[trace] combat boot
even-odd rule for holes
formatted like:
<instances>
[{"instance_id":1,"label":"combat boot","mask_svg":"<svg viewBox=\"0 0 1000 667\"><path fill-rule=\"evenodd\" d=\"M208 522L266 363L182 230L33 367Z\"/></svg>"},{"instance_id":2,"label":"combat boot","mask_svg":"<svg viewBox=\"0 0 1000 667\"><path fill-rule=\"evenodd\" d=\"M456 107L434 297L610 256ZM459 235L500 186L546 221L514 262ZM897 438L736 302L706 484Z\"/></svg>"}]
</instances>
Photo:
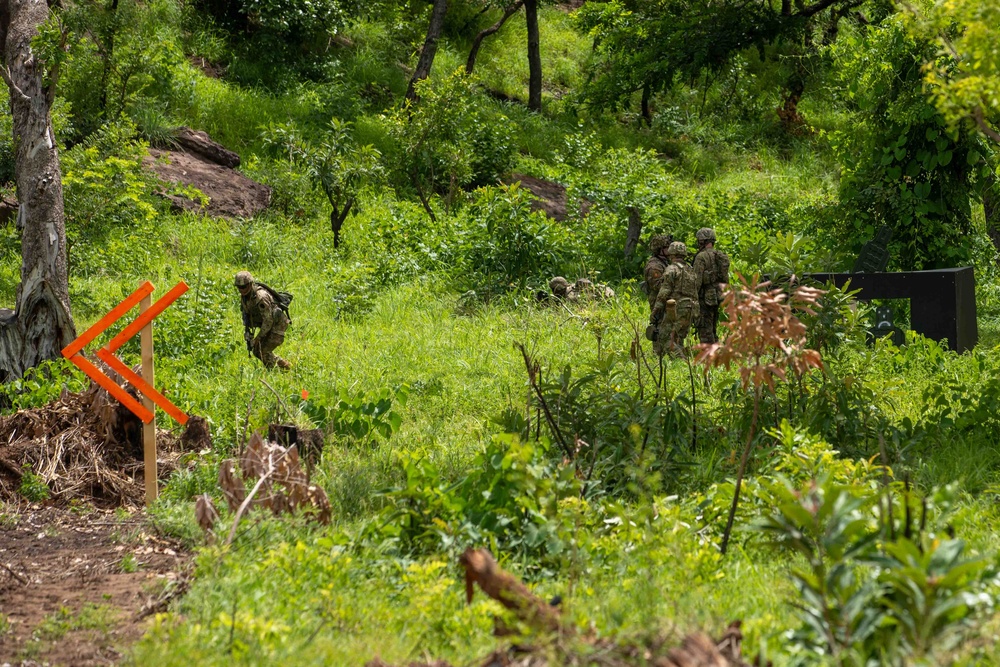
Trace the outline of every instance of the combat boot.
<instances>
[{"instance_id":1,"label":"combat boot","mask_svg":"<svg viewBox=\"0 0 1000 667\"><path fill-rule=\"evenodd\" d=\"M276 365L283 370L287 370L291 369L291 363L283 358L278 358L276 361Z\"/></svg>"}]
</instances>

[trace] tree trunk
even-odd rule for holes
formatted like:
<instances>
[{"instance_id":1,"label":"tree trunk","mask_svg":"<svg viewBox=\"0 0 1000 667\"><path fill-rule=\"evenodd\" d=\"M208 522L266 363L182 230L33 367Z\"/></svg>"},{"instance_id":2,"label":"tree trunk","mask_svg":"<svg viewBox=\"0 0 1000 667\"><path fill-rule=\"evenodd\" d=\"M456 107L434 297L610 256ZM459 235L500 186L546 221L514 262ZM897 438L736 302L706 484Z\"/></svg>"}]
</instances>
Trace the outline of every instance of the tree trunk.
<instances>
[{"instance_id":1,"label":"tree trunk","mask_svg":"<svg viewBox=\"0 0 1000 667\"><path fill-rule=\"evenodd\" d=\"M986 189L983 195L984 214L987 232L996 250L1000 253L1000 183L997 183L995 178L990 177L992 182Z\"/></svg>"},{"instance_id":2,"label":"tree trunk","mask_svg":"<svg viewBox=\"0 0 1000 667\"><path fill-rule=\"evenodd\" d=\"M652 91L651 84L647 82L643 85L641 100L641 110L642 118L646 121L647 125L651 125L651 114L650 103Z\"/></svg>"},{"instance_id":3,"label":"tree trunk","mask_svg":"<svg viewBox=\"0 0 1000 667\"><path fill-rule=\"evenodd\" d=\"M344 206L342 211L337 206L333 206L330 216L331 228L334 234L334 249L339 248L340 242L340 233L344 223L353 206L354 200L352 197Z\"/></svg>"},{"instance_id":4,"label":"tree trunk","mask_svg":"<svg viewBox=\"0 0 1000 667\"><path fill-rule=\"evenodd\" d=\"M631 205L628 209L629 222L624 252L624 256L626 260L632 256L638 244L643 224L638 208Z\"/></svg>"},{"instance_id":5,"label":"tree trunk","mask_svg":"<svg viewBox=\"0 0 1000 667\"><path fill-rule=\"evenodd\" d=\"M503 15L498 21L488 28L481 31L477 34L471 47L466 66L466 74L472 74L473 72L478 52L484 39L500 30L507 20L524 5L524 0L518 0L506 8Z\"/></svg>"},{"instance_id":6,"label":"tree trunk","mask_svg":"<svg viewBox=\"0 0 1000 667\"><path fill-rule=\"evenodd\" d=\"M104 17L108 24L106 32L103 36L104 40L102 58L103 62L100 89L100 110L107 115L107 91L113 64L115 41L117 30L117 12L119 0L112 0L105 12L110 15Z\"/></svg>"},{"instance_id":7,"label":"tree trunk","mask_svg":"<svg viewBox=\"0 0 1000 667\"><path fill-rule=\"evenodd\" d=\"M22 229L22 271L16 297L16 310L0 313L0 381L20 377L25 370L45 360L60 358L61 350L76 337L70 309L62 187L58 153L50 117L55 81L44 84L45 66L32 51L30 42L48 15L48 4L39 0L6 0L0 3L0 39L6 71L3 75L9 88L15 154L15 174L19 205L18 224Z\"/></svg>"},{"instance_id":8,"label":"tree trunk","mask_svg":"<svg viewBox=\"0 0 1000 667\"><path fill-rule=\"evenodd\" d=\"M529 83L528 108L537 112L542 112L542 69L540 53L540 44L538 20L538 0L525 0L525 11L527 27L527 52L529 64Z\"/></svg>"},{"instance_id":9,"label":"tree trunk","mask_svg":"<svg viewBox=\"0 0 1000 667\"><path fill-rule=\"evenodd\" d=\"M416 100L415 86L417 82L427 78L430 74L437 48L439 38L441 34L447 9L447 0L434 0L429 26L425 40L418 63L407 89L406 98L412 101Z\"/></svg>"}]
</instances>

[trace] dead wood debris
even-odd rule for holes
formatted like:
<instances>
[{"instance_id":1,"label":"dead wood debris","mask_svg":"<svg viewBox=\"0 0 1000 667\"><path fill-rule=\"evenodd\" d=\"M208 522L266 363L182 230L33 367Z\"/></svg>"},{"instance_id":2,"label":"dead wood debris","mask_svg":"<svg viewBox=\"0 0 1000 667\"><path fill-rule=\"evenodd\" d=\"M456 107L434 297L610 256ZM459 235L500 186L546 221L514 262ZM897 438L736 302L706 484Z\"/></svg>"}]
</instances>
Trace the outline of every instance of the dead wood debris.
<instances>
[{"instance_id":1,"label":"dead wood debris","mask_svg":"<svg viewBox=\"0 0 1000 667\"><path fill-rule=\"evenodd\" d=\"M142 506L144 497L141 421L95 383L80 393L64 392L58 400L42 407L22 410L0 418L0 500L8 502L24 501L19 492L24 470L28 468L48 486L51 503L58 506L67 504L72 500L90 502L103 507ZM176 437L167 430L157 430L158 474L164 478L175 470L180 451ZM118 375L105 366L103 370L116 382L123 383Z\"/></svg>"},{"instance_id":2,"label":"dead wood debris","mask_svg":"<svg viewBox=\"0 0 1000 667\"><path fill-rule=\"evenodd\" d=\"M302 469L297 446L285 447L265 440L256 431L238 461L240 475L237 472L237 461L228 459L221 462L219 472L219 486L230 509L235 515L229 541L231 541L244 512L253 507L265 507L275 514L292 513L305 508L313 509L316 520L324 524L329 523L331 512L329 500L324 490L320 487L310 484L307 474ZM219 516L209 496L205 494L197 499L195 507L196 518L200 526L209 534ZM251 492L246 491L247 486L251 486Z\"/></svg>"},{"instance_id":3,"label":"dead wood debris","mask_svg":"<svg viewBox=\"0 0 1000 667\"><path fill-rule=\"evenodd\" d=\"M582 636L560 620L559 610L535 595L517 578L501 569L488 551L468 549L460 558L460 564L465 571L467 601L471 602L477 583L483 592L513 612L518 619L536 633L539 641L534 645L515 644L495 651L478 663L483 667L552 667L556 665L602 665L608 667L629 667L635 665L652 665L656 667L752 667L742 657L741 621L733 622L717 642L702 632L690 633L671 649L667 637L656 637L638 644ZM446 661L411 662L405 667L451 667ZM376 657L365 667L392 667Z\"/></svg>"}]
</instances>

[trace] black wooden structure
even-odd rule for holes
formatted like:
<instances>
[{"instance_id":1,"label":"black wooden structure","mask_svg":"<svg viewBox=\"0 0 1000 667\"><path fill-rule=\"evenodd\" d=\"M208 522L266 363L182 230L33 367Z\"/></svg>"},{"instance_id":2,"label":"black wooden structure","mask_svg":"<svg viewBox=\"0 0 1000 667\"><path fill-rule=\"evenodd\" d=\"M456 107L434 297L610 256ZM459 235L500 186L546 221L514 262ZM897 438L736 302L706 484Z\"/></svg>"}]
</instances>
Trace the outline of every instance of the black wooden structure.
<instances>
[{"instance_id":1,"label":"black wooden structure","mask_svg":"<svg viewBox=\"0 0 1000 667\"><path fill-rule=\"evenodd\" d=\"M805 277L823 283L831 281L841 288L850 280L850 290L860 290L857 299L865 301L876 299L910 299L910 328L928 338L939 341L947 339L950 349L962 352L972 349L978 341L978 334L974 271L972 266L948 269L891 273L843 273L809 274Z\"/></svg>"}]
</instances>

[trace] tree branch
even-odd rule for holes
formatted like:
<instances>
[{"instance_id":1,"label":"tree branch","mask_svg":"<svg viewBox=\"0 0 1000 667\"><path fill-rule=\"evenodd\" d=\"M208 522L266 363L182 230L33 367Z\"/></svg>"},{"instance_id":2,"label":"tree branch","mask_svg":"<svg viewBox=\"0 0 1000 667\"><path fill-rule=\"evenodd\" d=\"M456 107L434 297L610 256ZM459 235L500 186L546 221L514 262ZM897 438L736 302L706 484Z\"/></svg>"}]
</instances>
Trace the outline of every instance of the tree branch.
<instances>
[{"instance_id":1,"label":"tree branch","mask_svg":"<svg viewBox=\"0 0 1000 667\"><path fill-rule=\"evenodd\" d=\"M490 27L479 32L475 38L468 57L466 67L466 73L470 74L473 72L478 52L484 39L500 30L506 21L524 5L524 0L518 0L515 3L505 8L504 13L500 19Z\"/></svg>"}]
</instances>

